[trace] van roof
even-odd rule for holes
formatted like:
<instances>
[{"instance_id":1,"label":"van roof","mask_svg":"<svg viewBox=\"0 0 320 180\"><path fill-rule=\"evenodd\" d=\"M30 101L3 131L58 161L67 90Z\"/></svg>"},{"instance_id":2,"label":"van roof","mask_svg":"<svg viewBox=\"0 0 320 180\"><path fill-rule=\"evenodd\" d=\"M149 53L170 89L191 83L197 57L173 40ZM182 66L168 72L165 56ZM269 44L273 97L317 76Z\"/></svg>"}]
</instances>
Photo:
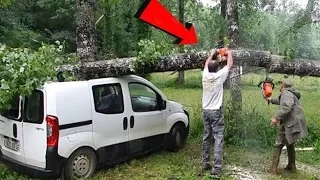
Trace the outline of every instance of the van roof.
<instances>
[{"instance_id":1,"label":"van roof","mask_svg":"<svg viewBox=\"0 0 320 180\"><path fill-rule=\"evenodd\" d=\"M62 86L68 84L79 84L86 83L90 81L96 81L107 80L111 80L111 81L116 79L129 80L136 80L141 81L146 83L150 83L150 82L143 78L139 76L135 75L122 75L124 76L113 77L99 78L87 80L70 81L62 82L47 82L43 85L45 86L49 85L50 86ZM42 87L38 89L43 89L43 87Z\"/></svg>"}]
</instances>

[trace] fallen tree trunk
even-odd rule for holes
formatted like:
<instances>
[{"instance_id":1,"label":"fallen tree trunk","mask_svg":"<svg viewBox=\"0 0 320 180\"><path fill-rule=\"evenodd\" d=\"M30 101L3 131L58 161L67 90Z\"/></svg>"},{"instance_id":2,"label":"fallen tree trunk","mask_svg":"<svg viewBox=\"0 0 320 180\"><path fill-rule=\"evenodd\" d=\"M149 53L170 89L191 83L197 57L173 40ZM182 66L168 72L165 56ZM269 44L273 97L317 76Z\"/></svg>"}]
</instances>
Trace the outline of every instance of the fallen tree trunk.
<instances>
[{"instance_id":1,"label":"fallen tree trunk","mask_svg":"<svg viewBox=\"0 0 320 180\"><path fill-rule=\"evenodd\" d=\"M283 57L274 55L269 52L265 51L241 50L232 50L233 57L235 65L249 66L264 67L268 68L272 72L290 74L294 74L300 76L304 76L308 75L313 76L320 77L320 62L316 62L303 60L291 62L285 62ZM134 69L136 58L127 58L107 60L91 62L86 62L75 65L67 65L63 66L58 70L72 72L78 75L82 79L88 79L109 77L133 74L137 74ZM198 53L184 54L179 54L162 57L156 66L144 67L144 73L184 70L202 68L205 60L208 56L208 52L196 52Z\"/></svg>"},{"instance_id":2,"label":"fallen tree trunk","mask_svg":"<svg viewBox=\"0 0 320 180\"><path fill-rule=\"evenodd\" d=\"M271 63L268 68L270 73L274 73L291 74L301 76L311 76L320 77L320 63L319 61L315 61L300 59L296 59L292 62L290 62L284 61L284 58L280 56L274 55L272 55L271 58L272 59Z\"/></svg>"}]
</instances>

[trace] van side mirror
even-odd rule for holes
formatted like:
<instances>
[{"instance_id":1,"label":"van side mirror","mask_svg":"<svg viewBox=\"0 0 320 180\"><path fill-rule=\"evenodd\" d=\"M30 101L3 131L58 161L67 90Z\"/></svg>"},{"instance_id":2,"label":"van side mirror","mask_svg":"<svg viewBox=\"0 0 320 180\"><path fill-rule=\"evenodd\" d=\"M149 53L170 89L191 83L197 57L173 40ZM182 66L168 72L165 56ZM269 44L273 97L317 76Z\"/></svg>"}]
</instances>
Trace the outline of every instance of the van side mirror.
<instances>
[{"instance_id":1,"label":"van side mirror","mask_svg":"<svg viewBox=\"0 0 320 180\"><path fill-rule=\"evenodd\" d=\"M161 101L159 103L159 109L161 110L165 110L166 108L166 101L165 101L161 99Z\"/></svg>"}]
</instances>

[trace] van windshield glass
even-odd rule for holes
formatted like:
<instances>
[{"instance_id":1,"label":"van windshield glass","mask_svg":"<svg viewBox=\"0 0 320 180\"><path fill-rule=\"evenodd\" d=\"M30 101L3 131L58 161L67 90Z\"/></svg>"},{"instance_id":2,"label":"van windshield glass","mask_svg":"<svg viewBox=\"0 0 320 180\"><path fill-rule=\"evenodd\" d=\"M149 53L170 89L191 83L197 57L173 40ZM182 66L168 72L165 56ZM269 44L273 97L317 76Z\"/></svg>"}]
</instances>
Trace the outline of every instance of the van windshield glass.
<instances>
[{"instance_id":1,"label":"van windshield glass","mask_svg":"<svg viewBox=\"0 0 320 180\"><path fill-rule=\"evenodd\" d=\"M20 106L20 99L18 95L17 97L13 98L13 100L11 102L9 109L4 109L0 111L1 116L8 118L8 119L17 120L19 119L20 111L19 104Z\"/></svg>"},{"instance_id":2,"label":"van windshield glass","mask_svg":"<svg viewBox=\"0 0 320 180\"><path fill-rule=\"evenodd\" d=\"M28 97L26 97L24 113L24 122L26 122L40 124L43 122L44 115L43 112L43 94L41 91L37 90L36 90Z\"/></svg>"}]
</instances>

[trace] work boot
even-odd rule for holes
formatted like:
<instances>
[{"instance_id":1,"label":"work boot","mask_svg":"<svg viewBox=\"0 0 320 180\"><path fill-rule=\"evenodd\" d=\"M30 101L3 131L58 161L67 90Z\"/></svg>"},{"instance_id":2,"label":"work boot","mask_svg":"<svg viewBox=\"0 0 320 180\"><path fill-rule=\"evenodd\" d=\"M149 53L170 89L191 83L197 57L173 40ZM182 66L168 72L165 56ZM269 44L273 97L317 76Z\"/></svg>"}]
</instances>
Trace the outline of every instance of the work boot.
<instances>
[{"instance_id":1,"label":"work boot","mask_svg":"<svg viewBox=\"0 0 320 180\"><path fill-rule=\"evenodd\" d=\"M295 158L296 154L294 147L294 145L289 145L287 146L288 160L288 164L285 168L285 170L291 171L292 172L296 172Z\"/></svg>"},{"instance_id":2,"label":"work boot","mask_svg":"<svg viewBox=\"0 0 320 180\"><path fill-rule=\"evenodd\" d=\"M212 170L210 174L211 177L215 179L221 179L222 175L220 171L219 172L213 169Z\"/></svg>"},{"instance_id":3,"label":"work boot","mask_svg":"<svg viewBox=\"0 0 320 180\"><path fill-rule=\"evenodd\" d=\"M205 162L202 166L202 171L207 171L212 169L212 166L210 164L206 163Z\"/></svg>"},{"instance_id":4,"label":"work boot","mask_svg":"<svg viewBox=\"0 0 320 180\"><path fill-rule=\"evenodd\" d=\"M274 175L279 173L278 169L278 165L280 160L281 150L282 152L282 147L280 148L276 147L278 148L275 148L273 156L272 165L268 172L272 174L274 174Z\"/></svg>"},{"instance_id":5,"label":"work boot","mask_svg":"<svg viewBox=\"0 0 320 180\"><path fill-rule=\"evenodd\" d=\"M201 176L205 173L207 173L205 172L209 170L213 167L209 164L207 163L204 163L203 165L202 163L201 170L198 174L198 176Z\"/></svg>"}]
</instances>

